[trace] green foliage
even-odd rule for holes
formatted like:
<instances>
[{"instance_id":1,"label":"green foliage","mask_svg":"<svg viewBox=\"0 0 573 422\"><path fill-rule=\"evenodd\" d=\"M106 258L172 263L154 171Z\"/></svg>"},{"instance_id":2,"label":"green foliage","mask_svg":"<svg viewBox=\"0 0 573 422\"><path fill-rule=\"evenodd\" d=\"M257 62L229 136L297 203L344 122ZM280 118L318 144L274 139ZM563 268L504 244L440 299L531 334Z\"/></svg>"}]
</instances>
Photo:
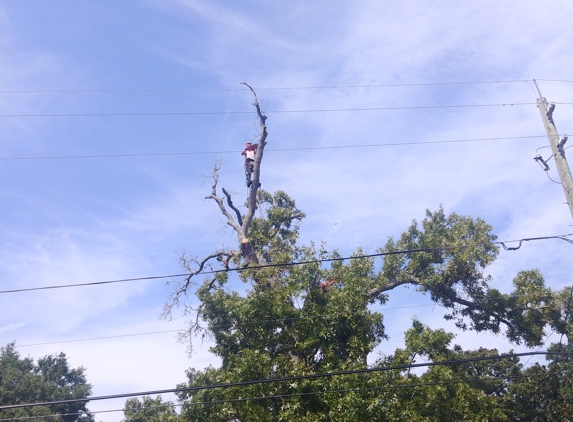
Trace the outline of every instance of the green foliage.
<instances>
[{"instance_id":1,"label":"green foliage","mask_svg":"<svg viewBox=\"0 0 573 422\"><path fill-rule=\"evenodd\" d=\"M327 251L324 245L297 246L300 221L304 216L285 192L269 193L262 191L258 194L262 216L253 220L247 237L263 261L272 264L331 259L329 266L314 262L303 265L258 268L250 264L239 274L246 287L244 293L230 289L228 274L224 273L206 281L197 291L199 321L214 341L211 351L222 359L221 367L188 371L185 386L199 386L367 368L367 357L386 336L383 315L370 309L374 303L386 303L392 290L401 285L410 285L448 310L447 318L455 321L458 327L479 332L504 333L510 341L532 347L541 344L549 328L569 338L572 331L570 290L555 292L545 286L539 270L521 271L513 280L514 290L506 294L490 287L492 279L484 270L498 257L491 226L482 220L456 214L446 215L443 209L427 213L421 224L414 221L398 240L390 238L378 252L387 253L404 250L424 250L375 258L357 258L365 253L358 248L355 259L340 262L338 251ZM405 370L394 370L290 382L278 382L221 389L200 390L179 394L183 406L181 418L187 421L365 421L516 421L529 420L521 409L541 396L547 401L546 414L569 411L571 384L561 380L556 385L547 374L572 373L563 360L539 372L532 368L524 370L515 358L434 366L422 373ZM440 329L434 331L416 319L405 335L405 347L378 361L377 366L408 365L422 359L435 362L499 354L496 350L465 351L459 346L450 346L454 336ZM548 385L540 391L534 388L538 376ZM240 256L234 263L241 266Z\"/></svg>"},{"instance_id":2,"label":"green foliage","mask_svg":"<svg viewBox=\"0 0 573 422\"><path fill-rule=\"evenodd\" d=\"M249 231L248 236L255 249L262 254L266 262L280 263L289 262L292 256L296 254L296 242L299 236L299 221L305 217L305 214L296 209L295 202L285 192L281 191L271 194L261 189L258 193L258 200L261 208L263 207L267 210L266 214L266 218L257 218L253 219Z\"/></svg>"},{"instance_id":3,"label":"green foliage","mask_svg":"<svg viewBox=\"0 0 573 422\"><path fill-rule=\"evenodd\" d=\"M128 399L125 404L124 413L125 417L122 422L175 422L179 420L178 415L175 411L173 403L169 402L164 402L160 395L155 398L145 396L140 400L136 398Z\"/></svg>"},{"instance_id":4,"label":"green foliage","mask_svg":"<svg viewBox=\"0 0 573 422\"><path fill-rule=\"evenodd\" d=\"M91 392L91 386L84 375L85 369L82 367L74 369L70 368L65 354L49 355L42 358L36 363L30 358L21 358L15 347L15 343L10 343L5 347L0 348L0 405L8 405L62 400L87 397ZM47 422L93 421L93 417L86 408L86 402L43 406L0 411L0 418L25 417L42 415L61 414L64 416L56 416L40 419Z\"/></svg>"}]
</instances>

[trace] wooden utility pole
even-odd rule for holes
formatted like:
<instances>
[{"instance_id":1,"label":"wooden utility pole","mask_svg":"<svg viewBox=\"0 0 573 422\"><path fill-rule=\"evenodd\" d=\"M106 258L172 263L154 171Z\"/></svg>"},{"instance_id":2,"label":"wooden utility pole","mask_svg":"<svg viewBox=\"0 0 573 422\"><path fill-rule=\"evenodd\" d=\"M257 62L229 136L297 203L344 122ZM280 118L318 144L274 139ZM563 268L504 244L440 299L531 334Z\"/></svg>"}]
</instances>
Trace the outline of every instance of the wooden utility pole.
<instances>
[{"instance_id":1,"label":"wooden utility pole","mask_svg":"<svg viewBox=\"0 0 573 422\"><path fill-rule=\"evenodd\" d=\"M544 124L558 172L565 194L568 206L573 218L573 180L569 166L566 159L564 147L568 135L559 135L554 124L552 115L555 107L554 103L548 104L546 99L543 97L535 80L533 80L539 94L537 101L538 107Z\"/></svg>"}]
</instances>

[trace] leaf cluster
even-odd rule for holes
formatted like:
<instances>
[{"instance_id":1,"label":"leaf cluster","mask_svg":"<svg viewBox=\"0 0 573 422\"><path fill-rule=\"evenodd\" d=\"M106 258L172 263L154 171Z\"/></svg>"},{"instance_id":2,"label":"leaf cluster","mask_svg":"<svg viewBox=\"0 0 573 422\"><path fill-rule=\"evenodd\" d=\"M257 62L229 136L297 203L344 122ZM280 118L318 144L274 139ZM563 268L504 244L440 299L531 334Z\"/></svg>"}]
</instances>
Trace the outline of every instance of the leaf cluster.
<instances>
[{"instance_id":1,"label":"leaf cluster","mask_svg":"<svg viewBox=\"0 0 573 422\"><path fill-rule=\"evenodd\" d=\"M91 386L86 380L84 367L70 368L65 354L47 355L36 362L28 357L22 358L16 349L15 343L9 343L7 346L0 348L0 405L8 405L74 399L88 397L91 393ZM42 415L59 414L64 416L54 416L41 419L47 422L54 422L93 421L93 417L86 407L87 401L75 403L4 410L0 411L0 418L25 417ZM73 415L64 415L63 414L73 413Z\"/></svg>"},{"instance_id":2,"label":"leaf cluster","mask_svg":"<svg viewBox=\"0 0 573 422\"><path fill-rule=\"evenodd\" d=\"M328 251L325 245L298 246L299 225L304 215L285 192L259 192L259 217L253 219L248 234L250 244L259 258L259 263L280 264L301 261L335 260L326 266L317 261L311 264L265 267L249 264L239 273L246 289L230 289L229 273L221 273L205 282L196 292L199 302L196 318L214 341L211 351L222 359L221 367L188 371L185 386L207 385L320 373L369 367L367 359L377 345L386 339L384 316L372 309L372 304L389 302L391 291L406 284L448 310L446 318L454 320L460 329L503 334L512 342L533 347L542 344L548 330L554 330L569 339L572 331L570 289L556 292L546 287L541 273L534 269L519 272L513 280L513 290L507 294L491 287L493 279L485 271L499 253L492 227L480 218L445 213L443 209L427 213L421 222L414 221L397 240L390 238L378 252L383 256L365 258L362 249L355 250L354 259L343 261L337 251ZM546 409L568 409L570 367L553 362L542 370L524 369L515 358L432 367L423 373L393 370L358 375L195 391L178 395L183 407L181 419L192 421L265 421L269 420L336 421L340 420L443 421L527 420L522 409L541 395L547 402ZM442 330L433 330L416 320L405 334L405 347L378 361L376 366L407 365L421 359L434 362L497 354L497 350L481 349L470 351L451 345L453 335ZM536 386L540 375L549 384L540 391ZM550 383L551 372L559 381Z\"/></svg>"}]
</instances>

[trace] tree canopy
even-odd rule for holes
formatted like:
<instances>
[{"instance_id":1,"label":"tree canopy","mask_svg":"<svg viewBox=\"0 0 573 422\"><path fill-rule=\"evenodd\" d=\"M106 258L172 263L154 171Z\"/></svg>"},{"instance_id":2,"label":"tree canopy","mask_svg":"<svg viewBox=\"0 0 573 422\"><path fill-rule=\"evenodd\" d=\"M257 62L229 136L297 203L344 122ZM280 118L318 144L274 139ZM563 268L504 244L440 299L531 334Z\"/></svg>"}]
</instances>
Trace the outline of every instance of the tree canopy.
<instances>
[{"instance_id":1,"label":"tree canopy","mask_svg":"<svg viewBox=\"0 0 573 422\"><path fill-rule=\"evenodd\" d=\"M48 355L35 361L28 357L22 358L18 352L14 343L9 343L7 346L0 348L0 405L9 405L83 398L91 395L91 386L87 381L84 367L71 368L64 353ZM94 421L86 406L87 401L74 403L0 410L0 419L22 417L30 417L55 414L62 415L38 419L47 422L53 422Z\"/></svg>"},{"instance_id":2,"label":"tree canopy","mask_svg":"<svg viewBox=\"0 0 573 422\"><path fill-rule=\"evenodd\" d=\"M178 416L172 403L170 402L164 402L160 395L155 398L149 396L145 396L141 399L136 398L128 399L125 404L124 413L125 418L124 418L123 422L174 422L178 421Z\"/></svg>"},{"instance_id":3,"label":"tree canopy","mask_svg":"<svg viewBox=\"0 0 573 422\"><path fill-rule=\"evenodd\" d=\"M453 320L459 329L505 335L510 342L532 348L542 346L550 331L558 333L565 342L551 346L556 351L572 351L569 342L573 330L571 288L555 291L547 287L539 269L518 271L509 294L494 288L487 270L499 253L493 228L482 219L443 211L427 211L423 221L413 221L398 238L390 238L372 255L358 248L350 259L343 259L336 250L330 252L324 244L298 245L300 225L305 215L285 191L271 193L259 188L261 160L267 136L266 119L254 97L261 128L253 183L243 214L233 202L230 193L223 188L224 198L218 195L218 166L214 167L212 191L206 198L214 200L237 238L237 246L221 248L202 259L181 258L190 275L175 288L165 308L164 317L177 305L193 316L185 336L208 336L214 341L210 351L222 359L220 368L189 369L183 388L371 368L390 368L382 371L182 392L178 397L183 406L180 418L187 421L335 421L383 420L388 421L535 420L562 421L571 413L571 360L566 355L552 359L548 365L525 368L516 357L432 366L421 373L407 367L421 361L442 362L500 355L496 349L466 350L452 343L454 336L441 329L432 329L416 319L405 335L405 347L369 365L367 356L386 338L385 317L372 306L390 302L392 290L407 284L447 310L446 319ZM216 270L199 285L193 280L208 266ZM233 288L231 274L237 274L245 289ZM187 298L194 289L199 304Z\"/></svg>"}]
</instances>

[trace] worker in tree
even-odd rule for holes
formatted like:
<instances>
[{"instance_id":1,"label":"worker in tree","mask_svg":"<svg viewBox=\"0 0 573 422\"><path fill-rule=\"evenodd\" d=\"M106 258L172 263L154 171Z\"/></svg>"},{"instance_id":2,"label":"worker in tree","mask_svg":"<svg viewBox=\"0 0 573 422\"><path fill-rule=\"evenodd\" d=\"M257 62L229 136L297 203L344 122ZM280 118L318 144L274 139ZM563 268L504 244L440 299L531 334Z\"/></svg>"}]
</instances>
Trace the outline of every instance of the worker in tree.
<instances>
[{"instance_id":1,"label":"worker in tree","mask_svg":"<svg viewBox=\"0 0 573 422\"><path fill-rule=\"evenodd\" d=\"M245 165L244 163L247 187L251 187L252 183L251 176L254 169L255 155L259 144L251 144L251 142L247 142L244 151L240 154L245 156Z\"/></svg>"}]
</instances>

